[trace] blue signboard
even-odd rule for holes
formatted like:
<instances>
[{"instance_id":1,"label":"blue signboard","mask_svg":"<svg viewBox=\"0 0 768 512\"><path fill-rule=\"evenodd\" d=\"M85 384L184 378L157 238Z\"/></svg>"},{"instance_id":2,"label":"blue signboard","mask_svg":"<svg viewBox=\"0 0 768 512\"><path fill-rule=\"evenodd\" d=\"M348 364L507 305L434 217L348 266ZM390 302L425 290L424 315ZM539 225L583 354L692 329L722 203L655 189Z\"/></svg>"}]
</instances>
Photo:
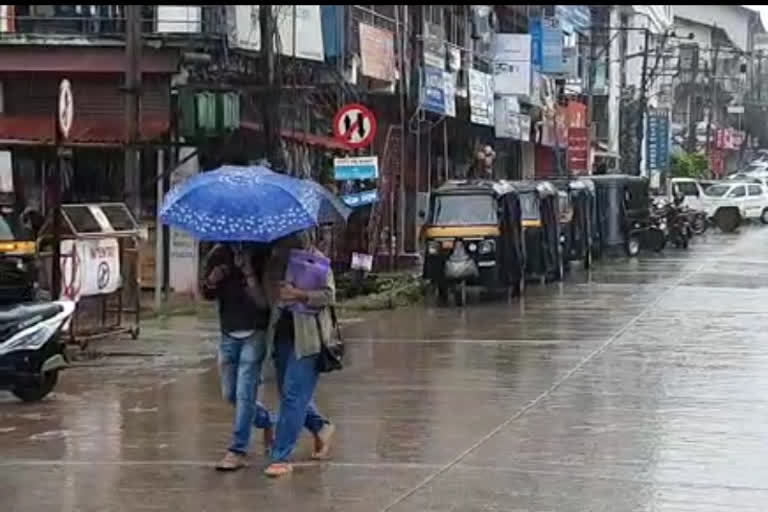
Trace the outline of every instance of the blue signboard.
<instances>
[{"instance_id":1,"label":"blue signboard","mask_svg":"<svg viewBox=\"0 0 768 512\"><path fill-rule=\"evenodd\" d=\"M422 100L421 105L423 109L441 115L445 115L445 82L444 73L442 69L429 66L424 66L423 71L423 77Z\"/></svg>"},{"instance_id":2,"label":"blue signboard","mask_svg":"<svg viewBox=\"0 0 768 512\"><path fill-rule=\"evenodd\" d=\"M666 115L653 114L648 116L647 123L647 166L649 170L663 170L668 167L669 157L669 122Z\"/></svg>"},{"instance_id":3,"label":"blue signboard","mask_svg":"<svg viewBox=\"0 0 768 512\"><path fill-rule=\"evenodd\" d=\"M378 178L378 156L367 157L334 158L334 176L337 181L374 179Z\"/></svg>"},{"instance_id":4,"label":"blue signboard","mask_svg":"<svg viewBox=\"0 0 768 512\"><path fill-rule=\"evenodd\" d=\"M563 33L558 23L551 20L543 20L540 18L533 18L530 23L529 31L532 39L532 62L535 68L541 72L547 74L558 74L564 72L563 49Z\"/></svg>"},{"instance_id":5,"label":"blue signboard","mask_svg":"<svg viewBox=\"0 0 768 512\"><path fill-rule=\"evenodd\" d=\"M342 196L342 200L348 207L354 208L372 204L378 201L378 189L373 189L357 193Z\"/></svg>"}]
</instances>

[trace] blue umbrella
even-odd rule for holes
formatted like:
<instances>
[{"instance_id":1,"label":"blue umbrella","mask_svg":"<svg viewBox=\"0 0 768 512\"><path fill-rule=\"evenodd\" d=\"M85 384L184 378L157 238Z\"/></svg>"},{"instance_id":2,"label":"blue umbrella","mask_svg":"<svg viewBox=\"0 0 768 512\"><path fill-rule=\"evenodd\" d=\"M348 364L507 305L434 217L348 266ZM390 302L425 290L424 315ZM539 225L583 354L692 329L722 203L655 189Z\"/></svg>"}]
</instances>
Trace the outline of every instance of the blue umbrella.
<instances>
[{"instance_id":1,"label":"blue umbrella","mask_svg":"<svg viewBox=\"0 0 768 512\"><path fill-rule=\"evenodd\" d=\"M345 221L351 210L326 189L314 181L299 179L276 173L263 166L246 167L224 166L216 170L203 173L189 179L166 195L161 211L161 218L164 223L188 232L200 240L211 241L247 241L268 243L296 232L325 223Z\"/></svg>"}]
</instances>

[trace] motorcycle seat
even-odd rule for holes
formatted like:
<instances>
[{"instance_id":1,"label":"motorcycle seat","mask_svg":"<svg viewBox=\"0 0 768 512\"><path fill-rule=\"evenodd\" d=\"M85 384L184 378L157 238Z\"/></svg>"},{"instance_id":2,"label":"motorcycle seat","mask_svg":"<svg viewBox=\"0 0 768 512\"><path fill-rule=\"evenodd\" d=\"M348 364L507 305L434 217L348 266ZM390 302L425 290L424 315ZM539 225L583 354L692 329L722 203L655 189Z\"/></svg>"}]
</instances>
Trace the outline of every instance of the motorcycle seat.
<instances>
[{"instance_id":1,"label":"motorcycle seat","mask_svg":"<svg viewBox=\"0 0 768 512\"><path fill-rule=\"evenodd\" d=\"M54 303L45 303L43 304L37 304L19 305L9 309L0 310L0 331L6 331L11 327L33 318L40 316L40 321L48 319L58 314L62 311L62 307L58 304Z\"/></svg>"}]
</instances>

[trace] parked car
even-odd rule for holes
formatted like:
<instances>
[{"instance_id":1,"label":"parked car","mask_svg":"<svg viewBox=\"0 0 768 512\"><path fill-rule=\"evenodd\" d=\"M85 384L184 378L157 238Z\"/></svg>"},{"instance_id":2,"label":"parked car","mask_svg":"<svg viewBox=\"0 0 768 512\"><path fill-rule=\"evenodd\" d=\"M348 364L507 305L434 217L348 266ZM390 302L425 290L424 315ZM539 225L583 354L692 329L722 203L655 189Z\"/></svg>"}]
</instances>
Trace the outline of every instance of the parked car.
<instances>
[{"instance_id":1,"label":"parked car","mask_svg":"<svg viewBox=\"0 0 768 512\"><path fill-rule=\"evenodd\" d=\"M728 180L712 186L708 188L702 198L702 205L707 214L722 231L729 232L734 231L744 220L755 219L760 219L764 224L768 224L768 189L760 183Z\"/></svg>"}]
</instances>

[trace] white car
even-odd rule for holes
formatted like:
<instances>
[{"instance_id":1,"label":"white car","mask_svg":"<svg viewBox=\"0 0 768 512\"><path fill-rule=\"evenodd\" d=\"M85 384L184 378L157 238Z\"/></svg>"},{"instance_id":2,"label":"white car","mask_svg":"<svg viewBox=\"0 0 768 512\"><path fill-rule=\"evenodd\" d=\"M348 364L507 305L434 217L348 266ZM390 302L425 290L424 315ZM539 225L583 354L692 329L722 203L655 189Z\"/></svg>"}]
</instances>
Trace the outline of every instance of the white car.
<instances>
[{"instance_id":1,"label":"white car","mask_svg":"<svg viewBox=\"0 0 768 512\"><path fill-rule=\"evenodd\" d=\"M733 231L745 219L760 219L764 224L768 224L768 189L763 185L754 181L747 182L730 180L715 184L707 189L702 197L702 206L708 217L713 218L718 226L724 231Z\"/></svg>"}]
</instances>

